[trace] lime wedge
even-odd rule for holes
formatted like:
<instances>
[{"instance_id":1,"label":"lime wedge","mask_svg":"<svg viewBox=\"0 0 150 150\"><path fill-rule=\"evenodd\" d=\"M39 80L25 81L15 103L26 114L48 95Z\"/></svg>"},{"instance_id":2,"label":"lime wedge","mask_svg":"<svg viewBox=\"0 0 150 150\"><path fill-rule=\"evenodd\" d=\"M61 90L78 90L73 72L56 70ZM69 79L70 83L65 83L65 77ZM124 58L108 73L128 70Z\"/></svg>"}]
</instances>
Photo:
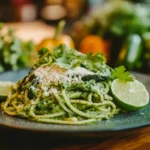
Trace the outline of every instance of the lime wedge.
<instances>
[{"instance_id":1,"label":"lime wedge","mask_svg":"<svg viewBox=\"0 0 150 150\"><path fill-rule=\"evenodd\" d=\"M13 85L14 87L15 83L14 82L4 81L0 81L0 100L1 100L5 99L8 95L9 92Z\"/></svg>"},{"instance_id":2,"label":"lime wedge","mask_svg":"<svg viewBox=\"0 0 150 150\"><path fill-rule=\"evenodd\" d=\"M111 91L114 98L114 99L118 105L122 108L126 110L137 110L142 108L148 104L149 102L149 96L148 92L143 84L137 80L135 80L132 82L125 82L118 79L115 79L112 83L111 87Z\"/></svg>"}]
</instances>

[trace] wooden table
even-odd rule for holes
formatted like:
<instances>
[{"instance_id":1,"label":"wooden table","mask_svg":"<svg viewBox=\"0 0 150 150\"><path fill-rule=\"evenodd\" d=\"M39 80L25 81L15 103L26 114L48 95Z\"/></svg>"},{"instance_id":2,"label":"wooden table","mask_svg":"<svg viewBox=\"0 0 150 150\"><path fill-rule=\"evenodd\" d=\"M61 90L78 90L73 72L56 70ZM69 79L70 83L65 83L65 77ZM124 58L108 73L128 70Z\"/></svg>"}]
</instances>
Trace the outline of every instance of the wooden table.
<instances>
[{"instance_id":1,"label":"wooden table","mask_svg":"<svg viewBox=\"0 0 150 150\"><path fill-rule=\"evenodd\" d=\"M0 130L0 150L2 149L9 150L15 149L22 150L28 149L32 150L36 149L41 150L146 150L150 148L150 127L146 126L148 127L145 127L134 129L118 132L115 133L114 136L109 136L104 138L100 137L82 138L83 137L71 138L61 138L56 139L51 136L40 134L30 133L14 131L9 130L4 128Z\"/></svg>"}]
</instances>

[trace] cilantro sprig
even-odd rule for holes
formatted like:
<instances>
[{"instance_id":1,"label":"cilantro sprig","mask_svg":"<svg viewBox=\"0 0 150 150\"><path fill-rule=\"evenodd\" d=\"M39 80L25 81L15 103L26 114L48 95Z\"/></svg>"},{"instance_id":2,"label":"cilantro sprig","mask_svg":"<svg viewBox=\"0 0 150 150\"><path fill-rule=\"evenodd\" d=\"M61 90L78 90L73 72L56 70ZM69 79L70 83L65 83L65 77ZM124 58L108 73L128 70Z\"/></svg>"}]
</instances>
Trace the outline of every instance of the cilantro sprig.
<instances>
[{"instance_id":1,"label":"cilantro sprig","mask_svg":"<svg viewBox=\"0 0 150 150\"><path fill-rule=\"evenodd\" d=\"M36 65L38 66L44 64L42 63L48 64L49 61L47 60L51 60L50 57L51 57L53 62L51 63L54 63L65 69L71 69L76 67L79 66L83 67L89 70L94 72L107 70L111 69L106 65L106 60L103 54L99 53L92 55L92 53L84 54L74 49L71 49L66 46L67 45L61 44L60 45L54 48L52 54L46 52L49 52L45 48L39 51L39 58L42 58L45 54L44 60L40 61L40 64Z\"/></svg>"},{"instance_id":2,"label":"cilantro sprig","mask_svg":"<svg viewBox=\"0 0 150 150\"><path fill-rule=\"evenodd\" d=\"M54 48L52 53L47 49L43 48L43 49L39 51L39 56L40 62L36 65L37 67L44 64L49 65L50 65L53 63L54 63L60 66L60 67L68 70L74 68L78 66L83 67L87 69L105 77L107 77L108 80L112 80L117 78L124 81L133 81L134 79L134 77L128 72L126 70L124 66L116 67L118 68L113 69L106 64L106 60L103 54L99 53L98 53L94 55L93 56L91 52L86 54L81 53L78 51L74 49L71 49L64 45L65 44L60 44L60 45ZM42 60L40 59L43 58Z\"/></svg>"},{"instance_id":3,"label":"cilantro sprig","mask_svg":"<svg viewBox=\"0 0 150 150\"><path fill-rule=\"evenodd\" d=\"M124 66L120 66L116 68L112 71L112 78L115 79L117 78L124 81L130 81L130 82L134 80L134 76L132 76L127 70L126 72L126 68Z\"/></svg>"}]
</instances>

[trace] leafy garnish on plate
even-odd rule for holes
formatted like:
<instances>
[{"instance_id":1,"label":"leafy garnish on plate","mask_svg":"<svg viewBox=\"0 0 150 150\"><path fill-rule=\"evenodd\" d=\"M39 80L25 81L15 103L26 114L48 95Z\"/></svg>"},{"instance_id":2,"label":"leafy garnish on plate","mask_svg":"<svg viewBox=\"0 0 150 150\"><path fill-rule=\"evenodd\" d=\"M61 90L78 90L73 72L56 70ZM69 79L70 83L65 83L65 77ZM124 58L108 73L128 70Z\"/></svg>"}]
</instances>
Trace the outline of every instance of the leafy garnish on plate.
<instances>
[{"instance_id":1,"label":"leafy garnish on plate","mask_svg":"<svg viewBox=\"0 0 150 150\"><path fill-rule=\"evenodd\" d=\"M45 48L40 50L39 53L39 59L43 57L44 54L44 60L41 62L39 63L46 63L50 62L49 59L52 58L52 62L53 62L63 68L68 70L69 69L76 68L74 67L80 66L85 68L91 71L97 72L98 71L104 72L104 69L106 72L110 72L107 70L110 70L109 66L106 65L106 60L103 54L99 53L98 53L94 55L93 56L91 52L87 54L86 55L74 49L71 49L64 45L65 44L60 44L60 45L54 48L53 50L53 54L49 53L51 52L45 49ZM40 65L42 64L39 64L36 66Z\"/></svg>"},{"instance_id":2,"label":"leafy garnish on plate","mask_svg":"<svg viewBox=\"0 0 150 150\"><path fill-rule=\"evenodd\" d=\"M42 49L38 52L39 58L39 64L36 64L36 67L46 64L47 65L53 63L57 64L60 67L68 70L77 67L77 66L85 68L100 75L104 77L107 77L108 81L110 79L115 79L117 78L124 81L133 81L134 79L134 77L128 72L127 72L125 67L123 66L118 67L114 69L113 69L106 64L106 59L103 54L99 53L97 53L94 55L90 52L86 54L84 54L80 52L75 50L76 49L71 49L64 45L65 44L60 44L60 45L54 48L53 51L53 55L48 49L44 48ZM41 60L41 58L45 58Z\"/></svg>"},{"instance_id":3,"label":"leafy garnish on plate","mask_svg":"<svg viewBox=\"0 0 150 150\"><path fill-rule=\"evenodd\" d=\"M134 78L127 70L126 72L126 68L124 66L120 66L116 68L112 71L112 77L113 79L117 78L124 81L133 81L134 79Z\"/></svg>"}]
</instances>

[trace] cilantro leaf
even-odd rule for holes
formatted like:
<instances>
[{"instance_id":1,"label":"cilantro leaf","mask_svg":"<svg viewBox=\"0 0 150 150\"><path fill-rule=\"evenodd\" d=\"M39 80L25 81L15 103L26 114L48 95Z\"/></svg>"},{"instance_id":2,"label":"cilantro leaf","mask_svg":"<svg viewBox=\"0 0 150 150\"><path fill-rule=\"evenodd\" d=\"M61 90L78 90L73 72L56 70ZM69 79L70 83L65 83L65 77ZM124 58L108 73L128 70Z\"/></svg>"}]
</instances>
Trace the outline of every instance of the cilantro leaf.
<instances>
[{"instance_id":1,"label":"cilantro leaf","mask_svg":"<svg viewBox=\"0 0 150 150\"><path fill-rule=\"evenodd\" d=\"M134 77L128 72L127 72L125 67L124 66L120 66L116 68L112 71L112 77L113 79L117 78L124 81L130 81L130 82L134 80Z\"/></svg>"},{"instance_id":2,"label":"cilantro leaf","mask_svg":"<svg viewBox=\"0 0 150 150\"><path fill-rule=\"evenodd\" d=\"M74 49L69 48L65 45L64 44L60 44L60 45L56 47L53 49L53 53L51 55L48 49L43 49L40 51L39 52L39 60L35 67L37 67L41 65L49 65L52 63L54 63L58 65L62 68L67 69L67 70L72 69L78 66L81 67L88 69L90 71L96 72L100 72L103 76L110 76L111 74L110 68L106 63L106 59L103 54L99 53L97 53L94 55L91 54L93 53L84 54ZM50 61L52 62L49 62Z\"/></svg>"},{"instance_id":3,"label":"cilantro leaf","mask_svg":"<svg viewBox=\"0 0 150 150\"><path fill-rule=\"evenodd\" d=\"M55 58L56 64L57 64L61 67L65 69L69 69L73 68L77 66L80 66L83 62L84 64L85 55L73 49L68 48L66 45L62 44L60 44L60 45L54 48L53 51L53 55Z\"/></svg>"},{"instance_id":4,"label":"cilantro leaf","mask_svg":"<svg viewBox=\"0 0 150 150\"><path fill-rule=\"evenodd\" d=\"M95 72L104 70L105 69L109 67L106 65L106 60L103 54L99 53L97 53L94 55L92 55L92 52L88 52L90 53L87 53L85 60L85 63L82 65L86 66L84 67L90 70Z\"/></svg>"},{"instance_id":5,"label":"cilantro leaf","mask_svg":"<svg viewBox=\"0 0 150 150\"><path fill-rule=\"evenodd\" d=\"M66 69L70 69L79 66L83 67L91 71L98 72L96 71L105 72L110 69L109 68L106 64L106 59L103 54L99 53L97 53L94 55L92 55L92 52L87 53L89 54L84 54L74 49L71 49L66 46L63 44L61 44L53 49L53 56L55 57L56 63L57 64L61 67Z\"/></svg>"},{"instance_id":6,"label":"cilantro leaf","mask_svg":"<svg viewBox=\"0 0 150 150\"><path fill-rule=\"evenodd\" d=\"M54 61L55 58L53 58L51 53L50 52L47 48L42 48L42 49L38 51L38 59L36 63L34 64L34 68L36 68L42 65L46 64L47 65L51 65Z\"/></svg>"},{"instance_id":7,"label":"cilantro leaf","mask_svg":"<svg viewBox=\"0 0 150 150\"><path fill-rule=\"evenodd\" d=\"M43 55L48 53L49 52L47 48L42 48L42 49L38 51L38 58L41 58Z\"/></svg>"}]
</instances>

